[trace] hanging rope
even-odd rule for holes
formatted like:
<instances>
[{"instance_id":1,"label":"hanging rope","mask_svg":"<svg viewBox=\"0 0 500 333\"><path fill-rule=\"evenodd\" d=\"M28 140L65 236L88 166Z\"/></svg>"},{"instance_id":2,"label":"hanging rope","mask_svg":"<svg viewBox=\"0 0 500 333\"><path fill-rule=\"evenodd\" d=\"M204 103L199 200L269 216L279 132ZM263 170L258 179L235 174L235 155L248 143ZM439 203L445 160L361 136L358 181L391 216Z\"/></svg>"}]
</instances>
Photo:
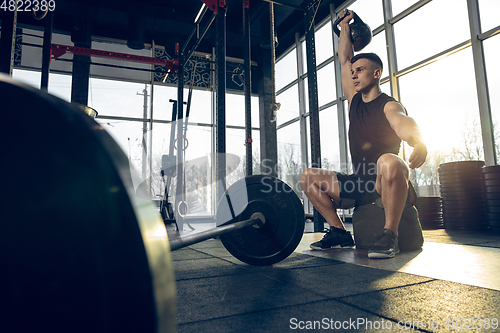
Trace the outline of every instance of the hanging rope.
<instances>
[{"instance_id":1,"label":"hanging rope","mask_svg":"<svg viewBox=\"0 0 500 333\"><path fill-rule=\"evenodd\" d=\"M275 122L277 117L276 113L280 108L281 104L276 102L276 92L275 69L275 64L276 60L275 53L275 44L276 42L274 22L274 7L273 3L269 3L270 17L270 36L271 58L271 65L272 87L272 114L270 120L271 122Z\"/></svg>"}]
</instances>

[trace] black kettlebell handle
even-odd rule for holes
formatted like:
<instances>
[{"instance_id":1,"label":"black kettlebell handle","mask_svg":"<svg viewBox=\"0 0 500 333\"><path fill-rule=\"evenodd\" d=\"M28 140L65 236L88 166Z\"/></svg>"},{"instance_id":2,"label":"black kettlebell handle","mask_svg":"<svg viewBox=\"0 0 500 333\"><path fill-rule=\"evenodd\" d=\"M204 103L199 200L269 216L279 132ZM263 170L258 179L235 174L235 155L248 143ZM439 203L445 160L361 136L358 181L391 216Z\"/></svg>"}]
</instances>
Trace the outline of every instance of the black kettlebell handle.
<instances>
[{"instance_id":1,"label":"black kettlebell handle","mask_svg":"<svg viewBox=\"0 0 500 333\"><path fill-rule=\"evenodd\" d=\"M346 11L346 14L344 16L340 17L337 18L335 22L334 20L333 27L333 29L336 35L340 38L340 30L338 29L338 25L343 19L349 15L349 11Z\"/></svg>"}]
</instances>

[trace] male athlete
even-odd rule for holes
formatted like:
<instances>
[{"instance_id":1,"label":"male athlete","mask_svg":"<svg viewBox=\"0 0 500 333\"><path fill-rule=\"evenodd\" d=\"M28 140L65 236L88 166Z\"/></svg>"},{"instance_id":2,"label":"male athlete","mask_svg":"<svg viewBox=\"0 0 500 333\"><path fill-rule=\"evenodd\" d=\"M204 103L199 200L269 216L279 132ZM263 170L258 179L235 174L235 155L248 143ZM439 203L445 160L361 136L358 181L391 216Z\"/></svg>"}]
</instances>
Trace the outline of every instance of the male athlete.
<instances>
[{"instance_id":1,"label":"male athlete","mask_svg":"<svg viewBox=\"0 0 500 333\"><path fill-rule=\"evenodd\" d=\"M349 145L353 169L353 175L321 169L310 168L303 171L300 177L301 186L310 201L326 220L330 227L322 240L311 244L313 250L323 250L338 246L349 247L354 245L352 236L345 228L336 211L341 199L354 199L357 205L372 203L377 199L381 198L385 213L385 225L376 243L368 252L369 258L392 258L399 252L398 237L398 227L402 213L409 195L409 168L414 169L420 167L426 160L427 150L416 122L406 114L404 107L394 99L381 91L380 82L383 66L379 57L372 53L359 53L355 57L351 40L349 23L353 18L353 11L344 10L339 16L346 16L340 23L339 59L341 63L341 74L343 91L349 106ZM402 139L414 148L407 165L398 155Z\"/></svg>"}]
</instances>

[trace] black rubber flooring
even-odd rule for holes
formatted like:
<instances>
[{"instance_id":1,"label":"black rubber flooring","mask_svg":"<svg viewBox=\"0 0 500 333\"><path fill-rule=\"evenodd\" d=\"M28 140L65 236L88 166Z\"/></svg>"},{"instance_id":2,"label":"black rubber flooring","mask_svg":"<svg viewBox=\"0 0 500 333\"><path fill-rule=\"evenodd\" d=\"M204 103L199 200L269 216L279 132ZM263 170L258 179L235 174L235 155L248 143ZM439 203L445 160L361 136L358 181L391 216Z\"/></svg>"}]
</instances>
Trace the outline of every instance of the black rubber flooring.
<instances>
[{"instance_id":1,"label":"black rubber flooring","mask_svg":"<svg viewBox=\"0 0 500 333\"><path fill-rule=\"evenodd\" d=\"M376 332L401 331L441 332L448 331L491 332L500 330L500 291L441 280L405 273L367 267L335 260L296 253L276 265L268 267L257 267L244 264L230 255L218 240L213 239L173 252L172 256L177 285L177 314L178 332L278 332L335 330L345 332ZM444 237L437 231L433 237ZM489 239L485 242L493 243L495 239ZM466 235L460 235L462 242Z\"/></svg>"}]
</instances>

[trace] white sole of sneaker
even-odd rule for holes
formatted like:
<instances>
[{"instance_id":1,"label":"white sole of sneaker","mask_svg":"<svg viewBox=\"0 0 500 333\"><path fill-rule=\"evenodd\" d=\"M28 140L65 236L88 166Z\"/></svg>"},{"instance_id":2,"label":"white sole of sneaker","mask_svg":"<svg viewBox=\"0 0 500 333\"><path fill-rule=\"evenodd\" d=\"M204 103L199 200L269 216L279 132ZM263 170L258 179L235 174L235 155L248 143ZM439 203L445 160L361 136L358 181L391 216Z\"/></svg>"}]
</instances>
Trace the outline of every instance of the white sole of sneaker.
<instances>
[{"instance_id":1,"label":"white sole of sneaker","mask_svg":"<svg viewBox=\"0 0 500 333\"><path fill-rule=\"evenodd\" d=\"M342 246L339 245L335 246L327 248L323 248L310 246L311 249L314 250L328 250L342 248L355 248L355 246L354 245L350 246Z\"/></svg>"},{"instance_id":2,"label":"white sole of sneaker","mask_svg":"<svg viewBox=\"0 0 500 333\"><path fill-rule=\"evenodd\" d=\"M374 259L387 259L392 258L397 254L395 253L389 254L377 253L368 253L368 257Z\"/></svg>"}]
</instances>

